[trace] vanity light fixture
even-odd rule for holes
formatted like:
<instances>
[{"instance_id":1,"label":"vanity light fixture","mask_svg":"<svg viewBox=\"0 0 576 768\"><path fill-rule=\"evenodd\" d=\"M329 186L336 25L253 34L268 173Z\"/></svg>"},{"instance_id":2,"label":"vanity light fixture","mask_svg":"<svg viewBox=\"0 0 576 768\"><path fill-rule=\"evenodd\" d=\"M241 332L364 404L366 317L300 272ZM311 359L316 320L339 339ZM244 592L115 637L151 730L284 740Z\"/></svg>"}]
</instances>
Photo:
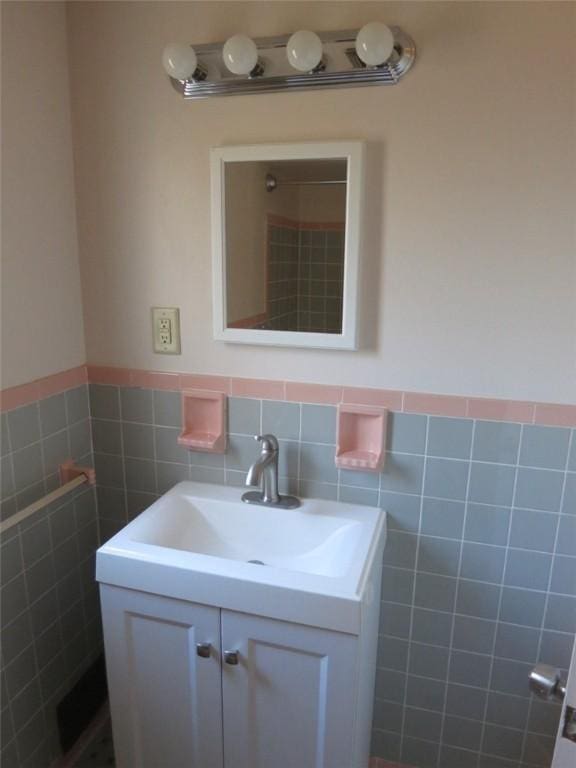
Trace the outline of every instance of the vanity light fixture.
<instances>
[{"instance_id":1,"label":"vanity light fixture","mask_svg":"<svg viewBox=\"0 0 576 768\"><path fill-rule=\"evenodd\" d=\"M318 33L308 30L300 30L290 35L252 39L244 34L236 34L223 43L194 45L172 43L166 46L162 58L164 66L174 88L186 99L198 99L222 95L268 93L272 92L374 85L395 85L408 72L415 60L416 50L413 39L396 26L388 27L380 22L370 22L360 29Z\"/></svg>"}]
</instances>

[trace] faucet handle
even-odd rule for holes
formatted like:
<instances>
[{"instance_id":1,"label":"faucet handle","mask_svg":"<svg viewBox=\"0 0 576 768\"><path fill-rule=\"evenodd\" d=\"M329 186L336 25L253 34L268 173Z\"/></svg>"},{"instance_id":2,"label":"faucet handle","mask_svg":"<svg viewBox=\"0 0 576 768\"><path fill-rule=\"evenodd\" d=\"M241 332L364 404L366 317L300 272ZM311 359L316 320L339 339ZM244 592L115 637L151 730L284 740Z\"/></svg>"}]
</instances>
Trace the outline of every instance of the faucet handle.
<instances>
[{"instance_id":1,"label":"faucet handle","mask_svg":"<svg viewBox=\"0 0 576 768\"><path fill-rule=\"evenodd\" d=\"M262 452L268 452L279 451L279 444L277 439L274 435L270 434L266 434L262 435L258 435L254 436L254 440L262 442Z\"/></svg>"}]
</instances>

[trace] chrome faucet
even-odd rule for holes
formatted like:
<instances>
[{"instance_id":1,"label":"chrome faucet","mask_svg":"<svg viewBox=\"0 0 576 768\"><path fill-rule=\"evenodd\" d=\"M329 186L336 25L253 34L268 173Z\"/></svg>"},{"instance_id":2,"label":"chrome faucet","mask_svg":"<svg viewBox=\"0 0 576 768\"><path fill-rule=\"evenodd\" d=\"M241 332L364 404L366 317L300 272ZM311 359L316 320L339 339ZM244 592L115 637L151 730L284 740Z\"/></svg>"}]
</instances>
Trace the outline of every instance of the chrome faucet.
<instances>
[{"instance_id":1,"label":"chrome faucet","mask_svg":"<svg viewBox=\"0 0 576 768\"><path fill-rule=\"evenodd\" d=\"M273 434L256 435L254 439L262 443L261 453L257 460L250 466L246 478L246 486L253 486L257 487L261 484L262 491L250 491L243 494L242 502L288 509L300 506L300 501L296 497L280 495L278 491L278 469L279 447L277 438Z\"/></svg>"}]
</instances>

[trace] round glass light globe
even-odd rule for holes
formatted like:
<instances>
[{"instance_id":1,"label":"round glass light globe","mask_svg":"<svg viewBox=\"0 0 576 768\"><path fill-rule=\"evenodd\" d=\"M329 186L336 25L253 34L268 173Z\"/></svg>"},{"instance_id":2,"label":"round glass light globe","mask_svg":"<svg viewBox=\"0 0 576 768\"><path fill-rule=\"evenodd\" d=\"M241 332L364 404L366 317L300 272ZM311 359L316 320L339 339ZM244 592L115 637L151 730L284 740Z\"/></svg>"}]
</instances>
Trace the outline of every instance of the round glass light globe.
<instances>
[{"instance_id":1,"label":"round glass light globe","mask_svg":"<svg viewBox=\"0 0 576 768\"><path fill-rule=\"evenodd\" d=\"M323 50L322 42L317 34L311 31L305 30L301 30L294 33L289 39L286 48L286 52L288 60L291 66L300 71L305 72L310 72L315 69L322 60Z\"/></svg>"},{"instance_id":2,"label":"round glass light globe","mask_svg":"<svg viewBox=\"0 0 576 768\"><path fill-rule=\"evenodd\" d=\"M181 43L169 43L164 49L162 56L162 60L163 66L166 72L170 77L180 80L185 80L191 77L197 68L197 57L193 48L189 45Z\"/></svg>"},{"instance_id":3,"label":"round glass light globe","mask_svg":"<svg viewBox=\"0 0 576 768\"><path fill-rule=\"evenodd\" d=\"M389 27L381 22L370 22L361 28L358 33L356 40L356 51L360 59L368 66L378 66L383 64L388 60L394 49L394 37Z\"/></svg>"},{"instance_id":4,"label":"round glass light globe","mask_svg":"<svg viewBox=\"0 0 576 768\"><path fill-rule=\"evenodd\" d=\"M258 60L258 53L257 48L252 39L245 35L241 34L237 34L228 39L224 45L223 50L223 59L226 66L232 73L239 75L247 75L256 67Z\"/></svg>"}]
</instances>

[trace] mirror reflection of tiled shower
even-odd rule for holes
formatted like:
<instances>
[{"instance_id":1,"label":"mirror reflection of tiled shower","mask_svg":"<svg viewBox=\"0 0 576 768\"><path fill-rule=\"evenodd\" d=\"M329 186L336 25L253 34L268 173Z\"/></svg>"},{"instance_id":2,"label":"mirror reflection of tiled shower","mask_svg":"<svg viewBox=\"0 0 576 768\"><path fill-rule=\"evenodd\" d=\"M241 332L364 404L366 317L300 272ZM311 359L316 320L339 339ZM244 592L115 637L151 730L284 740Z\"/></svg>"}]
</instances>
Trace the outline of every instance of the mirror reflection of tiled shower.
<instances>
[{"instance_id":1,"label":"mirror reflection of tiled shower","mask_svg":"<svg viewBox=\"0 0 576 768\"><path fill-rule=\"evenodd\" d=\"M275 330L285 330L305 332L341 333L342 318L344 261L344 224L315 224L310 222L302 223L271 219L268 229L267 298L268 318L266 327Z\"/></svg>"}]
</instances>

